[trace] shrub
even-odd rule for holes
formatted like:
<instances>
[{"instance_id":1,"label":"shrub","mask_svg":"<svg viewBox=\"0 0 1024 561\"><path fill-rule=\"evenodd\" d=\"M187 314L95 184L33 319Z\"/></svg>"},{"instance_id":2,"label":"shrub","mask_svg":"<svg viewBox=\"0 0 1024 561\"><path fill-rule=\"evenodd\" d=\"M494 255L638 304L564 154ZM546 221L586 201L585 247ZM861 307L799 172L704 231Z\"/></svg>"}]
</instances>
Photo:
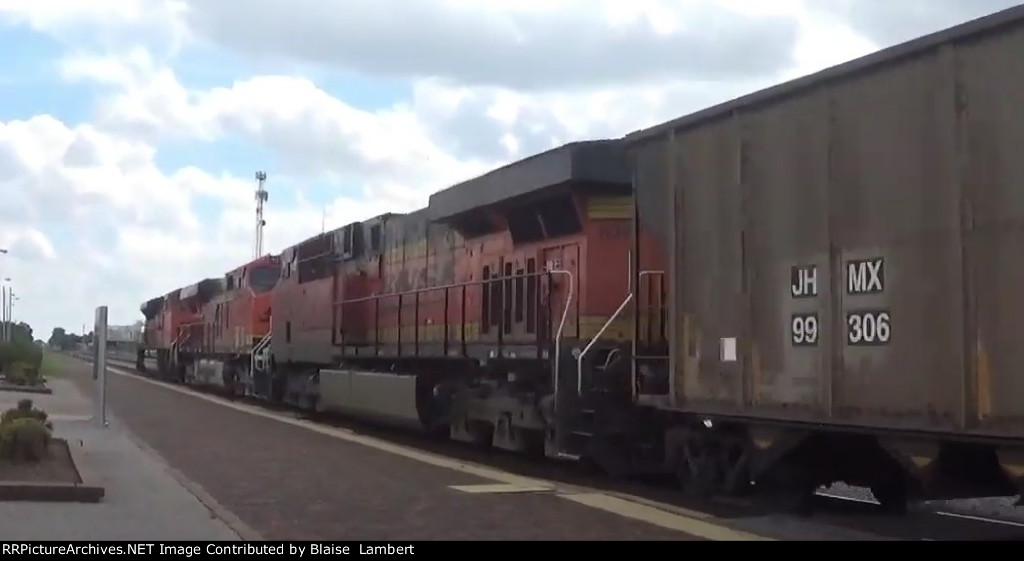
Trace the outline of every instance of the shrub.
<instances>
[{"instance_id":1,"label":"shrub","mask_svg":"<svg viewBox=\"0 0 1024 561\"><path fill-rule=\"evenodd\" d=\"M22 462L34 462L39 461L45 457L51 438L50 429L42 422L35 418L21 417L0 424L0 457Z\"/></svg>"},{"instance_id":2,"label":"shrub","mask_svg":"<svg viewBox=\"0 0 1024 561\"><path fill-rule=\"evenodd\" d=\"M30 399L21 399L18 403L16 408L5 411L0 417L0 426L5 425L15 420L25 418L34 419L42 423L47 424L48 414L44 411L33 407L33 401Z\"/></svg>"},{"instance_id":3,"label":"shrub","mask_svg":"<svg viewBox=\"0 0 1024 561\"><path fill-rule=\"evenodd\" d=\"M38 378L38 374L42 363L42 350L31 342L21 341L16 341L5 343L0 343L0 371L4 372L8 378L13 374L20 372L30 381Z\"/></svg>"},{"instance_id":4,"label":"shrub","mask_svg":"<svg viewBox=\"0 0 1024 561\"><path fill-rule=\"evenodd\" d=\"M29 366L24 363L17 362L7 367L5 371L4 379L6 383L18 386L36 386L41 384L42 382L38 369Z\"/></svg>"}]
</instances>

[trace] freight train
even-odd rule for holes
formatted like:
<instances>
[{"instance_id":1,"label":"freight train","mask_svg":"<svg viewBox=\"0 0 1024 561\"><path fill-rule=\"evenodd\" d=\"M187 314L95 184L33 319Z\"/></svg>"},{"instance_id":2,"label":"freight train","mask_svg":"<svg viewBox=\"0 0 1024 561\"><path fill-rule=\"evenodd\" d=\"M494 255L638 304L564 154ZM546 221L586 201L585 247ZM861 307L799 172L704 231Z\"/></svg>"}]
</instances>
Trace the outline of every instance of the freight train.
<instances>
[{"instance_id":1,"label":"freight train","mask_svg":"<svg viewBox=\"0 0 1024 561\"><path fill-rule=\"evenodd\" d=\"M1015 152L1024 142L1024 7L1017 7L615 140L575 143L528 158L430 196L427 208L408 214L388 214L346 226L144 304L147 347L155 350L161 375L278 402L412 426L454 439L542 456L592 461L614 474L673 473L684 488L702 496L763 490L780 491L804 504L818 486L838 481L870 487L883 508L902 511L909 499L1018 495L1024 470L1024 352L1019 327L1024 279L1024 161Z\"/></svg>"}]
</instances>

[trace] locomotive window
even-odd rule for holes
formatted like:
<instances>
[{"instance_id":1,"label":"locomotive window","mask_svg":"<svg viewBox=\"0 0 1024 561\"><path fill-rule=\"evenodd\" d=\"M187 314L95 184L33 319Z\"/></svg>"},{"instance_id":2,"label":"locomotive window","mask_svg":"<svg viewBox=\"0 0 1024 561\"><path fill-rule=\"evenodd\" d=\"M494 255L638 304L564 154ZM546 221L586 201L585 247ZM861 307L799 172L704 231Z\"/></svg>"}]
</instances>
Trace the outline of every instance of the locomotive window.
<instances>
[{"instance_id":1,"label":"locomotive window","mask_svg":"<svg viewBox=\"0 0 1024 561\"><path fill-rule=\"evenodd\" d=\"M528 258L526 272L528 276L526 283L526 331L531 334L536 332L536 315L538 279L536 275L536 260L533 258Z\"/></svg>"},{"instance_id":2,"label":"locomotive window","mask_svg":"<svg viewBox=\"0 0 1024 561\"><path fill-rule=\"evenodd\" d=\"M481 311L481 325L480 329L481 333L485 334L489 332L489 328L491 324L490 307L491 298L490 267L484 266L482 275L483 281L482 288Z\"/></svg>"},{"instance_id":3,"label":"locomotive window","mask_svg":"<svg viewBox=\"0 0 1024 561\"><path fill-rule=\"evenodd\" d=\"M279 278L279 270L275 267L260 267L252 270L249 275L249 287L256 293L264 293L274 288Z\"/></svg>"}]
</instances>

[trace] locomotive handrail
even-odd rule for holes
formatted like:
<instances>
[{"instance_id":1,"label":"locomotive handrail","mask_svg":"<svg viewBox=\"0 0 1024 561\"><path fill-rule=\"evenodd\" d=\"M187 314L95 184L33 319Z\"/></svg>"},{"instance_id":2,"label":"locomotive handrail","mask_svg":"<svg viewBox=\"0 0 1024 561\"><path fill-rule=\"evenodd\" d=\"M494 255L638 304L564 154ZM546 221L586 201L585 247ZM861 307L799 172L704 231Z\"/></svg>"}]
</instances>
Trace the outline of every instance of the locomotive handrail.
<instances>
[{"instance_id":1,"label":"locomotive handrail","mask_svg":"<svg viewBox=\"0 0 1024 561\"><path fill-rule=\"evenodd\" d=\"M542 271L531 273L516 274L464 282L444 285L431 286L400 292L380 292L367 296L340 301L333 304L334 307L339 307L347 304L363 302L394 297L401 297L435 291L450 290L454 288L466 288L474 286L500 282L522 278L538 277L553 274L565 273L572 277L568 271L556 270L546 272Z\"/></svg>"},{"instance_id":2,"label":"locomotive handrail","mask_svg":"<svg viewBox=\"0 0 1024 561\"><path fill-rule=\"evenodd\" d=\"M634 321L634 331L631 344L632 348L631 359L631 391L632 399L635 403L637 396L637 355L639 334L638 323ZM650 275L664 275L666 271L652 270L645 270L638 273L637 278L637 282L634 288L630 282L631 291L631 295L638 294L641 289L643 277ZM639 304L638 298L638 306L635 318L640 317Z\"/></svg>"},{"instance_id":3,"label":"locomotive handrail","mask_svg":"<svg viewBox=\"0 0 1024 561\"><path fill-rule=\"evenodd\" d=\"M574 295L574 287L575 283L574 276L571 271L565 270L557 269L546 272L546 274L555 275L563 275L569 278L566 302L558 328L556 332L554 344L554 378L553 385L554 403L557 408L557 402L560 373L561 342L565 326L567 322L569 311Z\"/></svg>"},{"instance_id":4,"label":"locomotive handrail","mask_svg":"<svg viewBox=\"0 0 1024 561\"><path fill-rule=\"evenodd\" d=\"M586 355L597 342L611 324L622 312L625 308L633 299L634 295L631 291L625 298L618 308L609 318L581 352L577 358L577 387L578 395L582 395L582 381L583 361Z\"/></svg>"},{"instance_id":5,"label":"locomotive handrail","mask_svg":"<svg viewBox=\"0 0 1024 561\"><path fill-rule=\"evenodd\" d=\"M492 284L500 285L515 280L525 280L544 277L550 278L556 275L563 275L569 277L569 290L557 333L552 342L556 343L560 341L568 320L568 314L575 295L574 289L575 279L570 271L560 269L513 274L449 284L423 287L401 292L379 292L366 296L334 302L331 309L336 311L347 305L368 302L383 302L390 298L396 298L400 304L403 298L413 296L418 303L420 294L435 292L447 294L451 289L460 289L464 291L468 288L479 286L485 287ZM555 344L556 360L560 358L560 344ZM502 330L499 326L498 341L499 348L502 344ZM540 333L538 332L537 344L540 345Z\"/></svg>"}]
</instances>

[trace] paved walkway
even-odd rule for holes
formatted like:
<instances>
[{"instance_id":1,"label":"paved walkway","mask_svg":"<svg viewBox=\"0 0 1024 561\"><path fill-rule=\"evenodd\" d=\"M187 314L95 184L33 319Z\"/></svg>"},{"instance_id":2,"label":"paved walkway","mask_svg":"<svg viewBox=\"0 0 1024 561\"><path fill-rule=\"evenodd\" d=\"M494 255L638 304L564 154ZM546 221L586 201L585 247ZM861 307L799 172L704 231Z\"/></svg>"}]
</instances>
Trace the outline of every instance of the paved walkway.
<instances>
[{"instance_id":1,"label":"paved walkway","mask_svg":"<svg viewBox=\"0 0 1024 561\"><path fill-rule=\"evenodd\" d=\"M70 380L54 379L49 382L54 394L31 394L0 391L0 408L6 410L25 397L30 398L53 419L55 436L66 439L70 446L82 446L82 461L89 463L88 469L99 476L106 493L102 502L96 504L60 503L0 502L0 541L25 540L238 540L239 536L224 522L213 516L210 510L174 478L162 462L133 442L117 419L111 418L110 427L103 431L90 422L91 404Z\"/></svg>"},{"instance_id":2,"label":"paved walkway","mask_svg":"<svg viewBox=\"0 0 1024 561\"><path fill-rule=\"evenodd\" d=\"M362 436L275 415L254 407L199 397L131 375L109 375L109 406L137 436L266 540L685 540L758 539L752 535L726 528L711 520L674 514L593 491L560 489L518 480L512 475L466 465L455 460L433 457L394 444L361 442ZM83 384L89 384L87 365L74 375Z\"/></svg>"}]
</instances>

